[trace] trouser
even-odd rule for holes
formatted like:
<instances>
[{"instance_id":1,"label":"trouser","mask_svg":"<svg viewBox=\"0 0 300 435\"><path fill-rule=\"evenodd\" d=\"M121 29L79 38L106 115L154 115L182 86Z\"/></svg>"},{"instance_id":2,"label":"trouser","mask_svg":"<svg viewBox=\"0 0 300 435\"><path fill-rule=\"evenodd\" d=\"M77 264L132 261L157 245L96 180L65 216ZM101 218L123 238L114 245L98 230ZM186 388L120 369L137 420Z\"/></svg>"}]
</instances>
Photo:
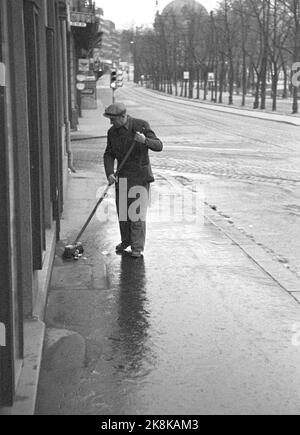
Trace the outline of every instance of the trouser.
<instances>
[{"instance_id":1,"label":"trouser","mask_svg":"<svg viewBox=\"0 0 300 435\"><path fill-rule=\"evenodd\" d=\"M125 189L116 184L116 202L122 243L123 243L129 246L134 250L143 251L144 249L146 237L146 218L149 201L149 184L141 186L138 185L130 187L130 185Z\"/></svg>"}]
</instances>

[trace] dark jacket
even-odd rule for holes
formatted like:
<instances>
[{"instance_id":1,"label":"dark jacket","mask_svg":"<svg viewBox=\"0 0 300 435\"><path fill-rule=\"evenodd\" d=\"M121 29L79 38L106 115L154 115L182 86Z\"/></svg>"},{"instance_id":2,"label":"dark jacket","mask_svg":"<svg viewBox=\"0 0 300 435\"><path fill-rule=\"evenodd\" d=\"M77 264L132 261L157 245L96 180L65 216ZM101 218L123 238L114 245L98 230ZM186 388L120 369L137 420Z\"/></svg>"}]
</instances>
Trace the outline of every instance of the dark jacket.
<instances>
[{"instance_id":1,"label":"dark jacket","mask_svg":"<svg viewBox=\"0 0 300 435\"><path fill-rule=\"evenodd\" d=\"M149 157L149 149L156 152L160 152L163 148L163 144L156 136L146 121L128 116L128 123L127 128L124 126L120 128L111 127L108 133L107 147L104 154L104 164L107 177L115 172L114 169L114 163L117 159L118 168L121 163L128 150L132 144L136 132L142 132L146 137L146 144L137 143L123 168L120 170L119 178L127 178L129 186L136 185L144 185L153 182L154 180Z\"/></svg>"}]
</instances>

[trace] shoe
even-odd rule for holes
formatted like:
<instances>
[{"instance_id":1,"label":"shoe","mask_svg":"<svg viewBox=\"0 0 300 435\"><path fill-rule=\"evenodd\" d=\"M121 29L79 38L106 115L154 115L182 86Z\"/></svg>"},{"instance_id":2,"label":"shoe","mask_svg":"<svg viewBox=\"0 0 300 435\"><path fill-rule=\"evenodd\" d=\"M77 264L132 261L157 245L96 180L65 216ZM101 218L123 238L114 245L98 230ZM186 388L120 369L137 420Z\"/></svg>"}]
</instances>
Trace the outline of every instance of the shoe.
<instances>
[{"instance_id":1,"label":"shoe","mask_svg":"<svg viewBox=\"0 0 300 435\"><path fill-rule=\"evenodd\" d=\"M142 255L141 251L135 250L134 250L131 252L131 256L135 258L140 258Z\"/></svg>"},{"instance_id":2,"label":"shoe","mask_svg":"<svg viewBox=\"0 0 300 435\"><path fill-rule=\"evenodd\" d=\"M121 252L125 251L128 246L130 246L130 244L125 242L124 242L120 243L120 244L116 246L116 252Z\"/></svg>"}]
</instances>

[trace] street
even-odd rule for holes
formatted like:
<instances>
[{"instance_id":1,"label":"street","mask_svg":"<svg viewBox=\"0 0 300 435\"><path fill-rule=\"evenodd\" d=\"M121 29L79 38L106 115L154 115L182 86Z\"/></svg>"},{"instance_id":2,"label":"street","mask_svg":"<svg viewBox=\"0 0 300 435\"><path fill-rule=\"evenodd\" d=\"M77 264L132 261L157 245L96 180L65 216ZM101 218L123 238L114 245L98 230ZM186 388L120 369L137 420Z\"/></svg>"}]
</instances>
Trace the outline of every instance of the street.
<instances>
[{"instance_id":1,"label":"street","mask_svg":"<svg viewBox=\"0 0 300 435\"><path fill-rule=\"evenodd\" d=\"M299 127L291 125L232 115L199 108L162 96L158 98L156 94L147 93L142 89L137 90L131 87L118 92L118 97L127 104L130 113L135 116L147 119L164 142L164 154L152 154L151 160L158 174L171 176L184 185L189 181L201 178L203 185L205 200L210 206L217 207L218 213L231 221L233 226L263 248L271 258L290 270L299 278L300 274L300 241L298 236L300 211L300 169ZM110 90L103 90L103 98L108 105L112 96ZM100 154L96 144L96 155Z\"/></svg>"},{"instance_id":2,"label":"street","mask_svg":"<svg viewBox=\"0 0 300 435\"><path fill-rule=\"evenodd\" d=\"M300 350L296 337L300 323L300 253L299 230L300 208L300 169L299 127L291 125L211 110L192 102L173 99L129 84L117 92L117 100L125 103L130 115L147 120L164 145L163 154L150 153L156 182L153 187L145 255L143 259L134 260L128 256L115 256L114 247L119 241L118 226L115 216L104 221L99 213L83 237L87 256L80 263L64 264L57 258L50 292L46 320L48 332L66 329L74 331L80 336L81 362L70 370L61 370L54 360L45 359L42 369L37 408L37 414L92 414L100 415L163 414L298 414L300 407ZM90 140L73 142L74 162L77 169L73 183L85 178L85 188L72 197L73 204L84 200L87 213L93 202L92 186L99 180L105 185L102 156L105 148L105 139L93 139L92 134ZM180 194L187 195L198 186L203 208L198 203L199 221L195 217L194 209L164 208L164 199L168 205ZM99 90L101 101L106 107L111 101L111 90L103 85ZM114 210L114 199L112 194L107 201L107 206ZM72 231L69 227L64 233L71 238ZM80 226L81 215L73 219ZM101 274L101 267L105 269L104 280Z\"/></svg>"},{"instance_id":3,"label":"street","mask_svg":"<svg viewBox=\"0 0 300 435\"><path fill-rule=\"evenodd\" d=\"M150 120L159 136L163 137L165 146L163 155L153 156L152 161L159 171L170 170L192 180L196 174L208 175L204 179L205 198L209 204L217 206L219 212L229 216L237 227L263 247L271 256L287 266L300 277L300 241L298 236L300 209L300 165L299 128L294 126L247 118L205 110L196 110L192 107L150 98L145 108L145 100L141 94L132 90L125 92L124 98L132 113ZM136 100L132 102L133 94ZM139 106L135 109L137 102Z\"/></svg>"},{"instance_id":4,"label":"street","mask_svg":"<svg viewBox=\"0 0 300 435\"><path fill-rule=\"evenodd\" d=\"M299 230L300 208L300 1L240 0L149 0L128 2L100 0L0 0L0 242L3 254L0 270L0 415L84 415L109 416L95 421L99 430L142 429L122 416L162 416L160 430L171 421L167 416L300 414L300 251ZM180 419L184 429L200 430L199 419ZM119 414L125 426L117 425Z\"/></svg>"}]
</instances>

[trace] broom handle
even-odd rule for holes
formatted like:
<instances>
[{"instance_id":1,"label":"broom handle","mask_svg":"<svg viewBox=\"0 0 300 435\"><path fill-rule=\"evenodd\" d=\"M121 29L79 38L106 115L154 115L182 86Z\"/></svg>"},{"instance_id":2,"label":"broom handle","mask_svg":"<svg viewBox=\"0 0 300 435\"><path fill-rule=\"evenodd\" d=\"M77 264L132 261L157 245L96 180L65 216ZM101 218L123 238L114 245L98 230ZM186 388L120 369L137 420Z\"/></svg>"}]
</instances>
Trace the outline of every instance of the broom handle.
<instances>
[{"instance_id":1,"label":"broom handle","mask_svg":"<svg viewBox=\"0 0 300 435\"><path fill-rule=\"evenodd\" d=\"M85 230L88 225L96 212L97 209L100 204L105 198L106 197L110 187L110 185L108 184L100 199L98 201L96 205L90 215L86 222L82 228L80 232L76 238L73 244L76 244Z\"/></svg>"},{"instance_id":2,"label":"broom handle","mask_svg":"<svg viewBox=\"0 0 300 435\"><path fill-rule=\"evenodd\" d=\"M113 175L116 177L118 176L121 170L125 164L133 150L135 146L135 141L134 141L131 146L127 153L126 154L123 160L119 166L115 174Z\"/></svg>"},{"instance_id":3,"label":"broom handle","mask_svg":"<svg viewBox=\"0 0 300 435\"><path fill-rule=\"evenodd\" d=\"M76 244L87 227L97 210L97 209L101 203L105 198L106 197L111 186L111 184L108 184L105 190L95 206L86 222L79 233L75 240L73 244ZM128 159L135 146L135 141L134 141L131 146L114 175L117 177L123 167Z\"/></svg>"}]
</instances>

